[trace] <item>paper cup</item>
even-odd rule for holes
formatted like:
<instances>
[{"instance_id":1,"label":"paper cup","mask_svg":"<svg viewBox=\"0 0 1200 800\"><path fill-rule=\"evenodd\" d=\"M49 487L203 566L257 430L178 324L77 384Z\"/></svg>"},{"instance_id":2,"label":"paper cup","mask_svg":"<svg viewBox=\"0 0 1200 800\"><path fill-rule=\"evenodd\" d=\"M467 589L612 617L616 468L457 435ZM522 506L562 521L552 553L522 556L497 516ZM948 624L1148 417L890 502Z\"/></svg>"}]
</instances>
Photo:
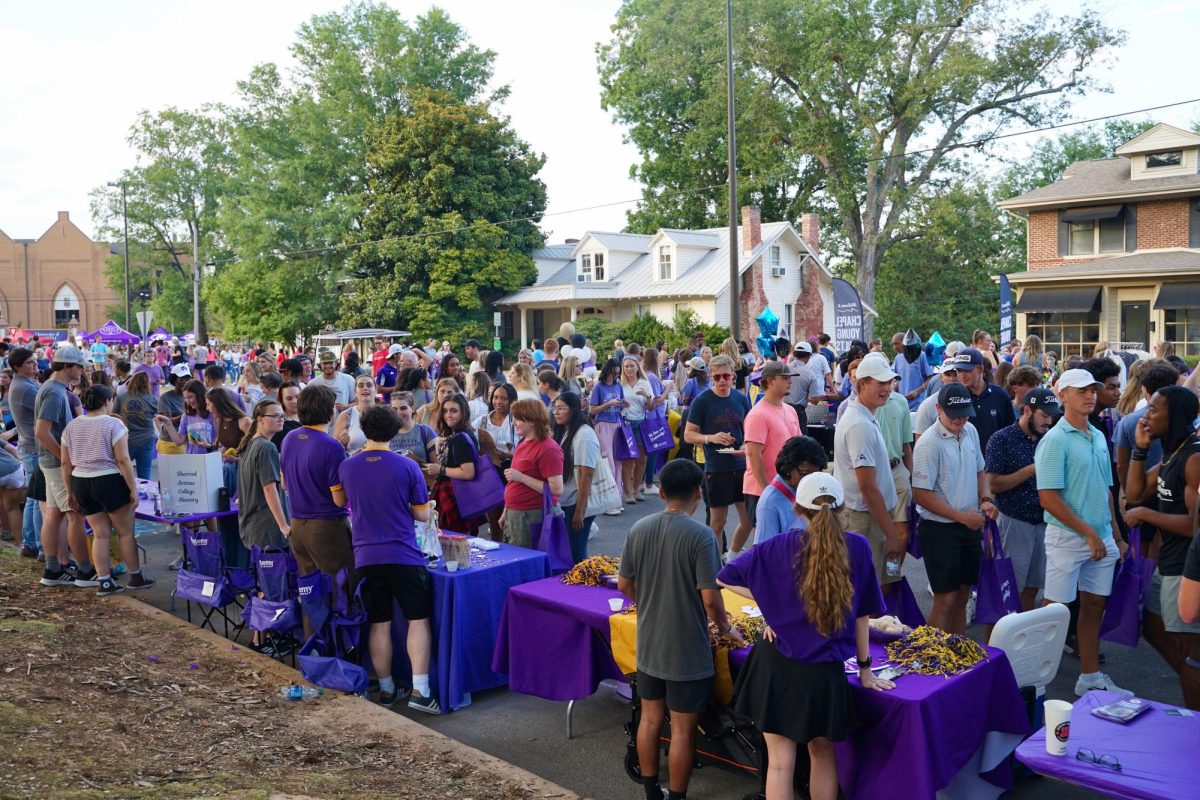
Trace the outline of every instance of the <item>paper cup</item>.
<instances>
[{"instance_id":1,"label":"paper cup","mask_svg":"<svg viewBox=\"0 0 1200 800\"><path fill-rule=\"evenodd\" d=\"M459 564L457 561L447 561L445 565L447 571L452 573L457 571Z\"/></svg>"},{"instance_id":2,"label":"paper cup","mask_svg":"<svg viewBox=\"0 0 1200 800\"><path fill-rule=\"evenodd\" d=\"M609 598L609 604L610 610L614 612L618 612L622 610L625 601L621 598Z\"/></svg>"},{"instance_id":3,"label":"paper cup","mask_svg":"<svg viewBox=\"0 0 1200 800\"><path fill-rule=\"evenodd\" d=\"M1061 700L1047 700L1044 705L1046 740L1046 747L1048 754L1058 756L1066 756L1070 731L1070 720L1072 708L1072 704Z\"/></svg>"}]
</instances>

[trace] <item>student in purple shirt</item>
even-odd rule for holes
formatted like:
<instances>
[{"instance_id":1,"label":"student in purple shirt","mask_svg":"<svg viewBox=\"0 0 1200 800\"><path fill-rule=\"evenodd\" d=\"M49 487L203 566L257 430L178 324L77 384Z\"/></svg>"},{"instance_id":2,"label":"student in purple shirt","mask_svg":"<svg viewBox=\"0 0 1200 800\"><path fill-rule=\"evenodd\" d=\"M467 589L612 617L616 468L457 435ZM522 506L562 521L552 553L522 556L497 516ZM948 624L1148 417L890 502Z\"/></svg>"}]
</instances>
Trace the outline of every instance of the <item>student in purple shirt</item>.
<instances>
[{"instance_id":1,"label":"student in purple shirt","mask_svg":"<svg viewBox=\"0 0 1200 800\"><path fill-rule=\"evenodd\" d=\"M797 743L807 744L811 764L810 793L813 800L833 800L838 792L834 742L844 740L855 718L843 661L856 656L862 686L878 690L895 688L893 683L872 674L868 643L868 617L884 613L885 608L867 539L859 533L845 531L838 515L844 496L840 483L824 472L805 475L796 488L796 506L808 525L804 532L794 530L772 537L725 566L717 575L718 584L757 602L768 626L763 639L755 645L736 683L736 710L754 720L763 733L768 749L767 798L791 798Z\"/></svg>"},{"instance_id":2,"label":"student in purple shirt","mask_svg":"<svg viewBox=\"0 0 1200 800\"><path fill-rule=\"evenodd\" d=\"M429 498L424 478L415 460L390 450L390 443L400 430L400 416L388 406L374 405L363 412L358 423L367 440L361 451L341 464L339 474L343 490L334 496L338 505L350 504L353 536L354 565L363 579L363 596L371 629L369 647L373 665L392 665L391 623L394 604L398 604L408 624L407 651L413 674L413 689L408 703L411 708L435 714L441 710L430 689L429 674L433 604L432 585L424 555L417 542L414 520L429 521L430 515ZM396 702L399 694L389 669L379 674L379 703L387 708Z\"/></svg>"}]
</instances>

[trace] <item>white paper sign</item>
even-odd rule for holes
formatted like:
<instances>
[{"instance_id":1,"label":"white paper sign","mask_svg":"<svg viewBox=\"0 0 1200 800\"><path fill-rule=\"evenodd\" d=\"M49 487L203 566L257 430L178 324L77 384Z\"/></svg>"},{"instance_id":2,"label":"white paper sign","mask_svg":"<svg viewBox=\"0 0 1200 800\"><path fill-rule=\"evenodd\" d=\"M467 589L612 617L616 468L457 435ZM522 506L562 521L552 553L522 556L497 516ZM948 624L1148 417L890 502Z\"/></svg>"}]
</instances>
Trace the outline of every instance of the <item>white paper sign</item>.
<instances>
[{"instance_id":1,"label":"white paper sign","mask_svg":"<svg viewBox=\"0 0 1200 800\"><path fill-rule=\"evenodd\" d=\"M223 484L222 454L215 452L201 455L160 455L157 460L160 483L160 493L171 493L173 511L181 516L216 511L218 503L218 493Z\"/></svg>"},{"instance_id":2,"label":"white paper sign","mask_svg":"<svg viewBox=\"0 0 1200 800\"><path fill-rule=\"evenodd\" d=\"M215 592L215 582L211 581L204 581L202 589L202 595L206 597L212 597Z\"/></svg>"}]
</instances>

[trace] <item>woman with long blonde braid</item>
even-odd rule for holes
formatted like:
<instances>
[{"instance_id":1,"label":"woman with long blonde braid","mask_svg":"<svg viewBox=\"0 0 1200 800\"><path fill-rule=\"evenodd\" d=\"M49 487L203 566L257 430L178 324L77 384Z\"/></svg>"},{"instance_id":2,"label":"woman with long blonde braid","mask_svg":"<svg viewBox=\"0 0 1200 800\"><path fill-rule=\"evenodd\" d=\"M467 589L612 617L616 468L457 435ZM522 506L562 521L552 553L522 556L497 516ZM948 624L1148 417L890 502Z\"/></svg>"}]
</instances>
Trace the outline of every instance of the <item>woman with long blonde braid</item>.
<instances>
[{"instance_id":1,"label":"woman with long blonde braid","mask_svg":"<svg viewBox=\"0 0 1200 800\"><path fill-rule=\"evenodd\" d=\"M833 800L839 792L833 743L845 739L855 717L843 661L856 657L862 686L882 691L895 685L873 675L868 646L868 618L884 613L885 608L872 561L870 545L862 534L846 531L840 517L844 494L841 484L824 472L806 475L796 487L795 502L803 526L764 541L724 567L716 576L719 584L758 603L767 626L763 639L755 645L738 678L735 691L737 711L753 719L764 735L768 751L767 800L791 799L797 744L806 744L811 762L810 793L813 800Z\"/></svg>"}]
</instances>

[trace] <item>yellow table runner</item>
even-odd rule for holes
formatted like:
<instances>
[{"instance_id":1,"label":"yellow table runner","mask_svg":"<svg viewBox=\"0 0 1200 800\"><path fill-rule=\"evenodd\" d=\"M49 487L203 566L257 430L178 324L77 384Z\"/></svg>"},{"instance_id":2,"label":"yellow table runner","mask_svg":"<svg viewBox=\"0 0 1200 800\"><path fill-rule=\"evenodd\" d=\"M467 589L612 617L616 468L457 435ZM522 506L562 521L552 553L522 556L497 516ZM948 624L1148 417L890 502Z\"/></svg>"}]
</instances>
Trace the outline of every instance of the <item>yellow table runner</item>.
<instances>
[{"instance_id":1,"label":"yellow table runner","mask_svg":"<svg viewBox=\"0 0 1200 800\"><path fill-rule=\"evenodd\" d=\"M637 612L627 614L618 612L610 616L610 637L613 657L623 674L636 673L636 640ZM732 701L733 683L728 658L728 651L724 648L715 648L714 653L714 665L716 672L714 679L714 694L718 703L726 704ZM743 605L758 608L752 601L727 589L722 589L722 595L727 612L735 619L741 620L747 616L742 610Z\"/></svg>"}]
</instances>

